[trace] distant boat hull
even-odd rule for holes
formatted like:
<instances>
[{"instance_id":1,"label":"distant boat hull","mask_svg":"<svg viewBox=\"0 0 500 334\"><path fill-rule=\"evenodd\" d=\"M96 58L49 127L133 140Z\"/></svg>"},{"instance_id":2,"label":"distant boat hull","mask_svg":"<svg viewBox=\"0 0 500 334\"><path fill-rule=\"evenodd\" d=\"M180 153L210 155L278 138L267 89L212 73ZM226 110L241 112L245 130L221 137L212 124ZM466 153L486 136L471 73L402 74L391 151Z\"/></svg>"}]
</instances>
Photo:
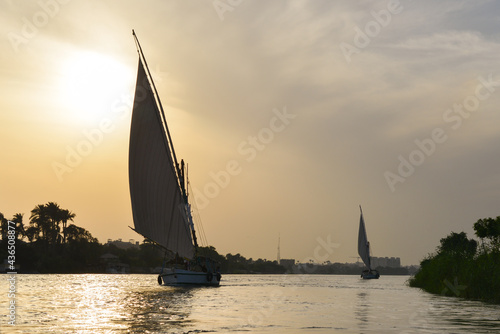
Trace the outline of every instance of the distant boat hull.
<instances>
[{"instance_id":1,"label":"distant boat hull","mask_svg":"<svg viewBox=\"0 0 500 334\"><path fill-rule=\"evenodd\" d=\"M219 286L221 277L220 273L214 272L203 272L180 269L165 268L158 278L158 284L166 286Z\"/></svg>"},{"instance_id":2,"label":"distant boat hull","mask_svg":"<svg viewBox=\"0 0 500 334\"><path fill-rule=\"evenodd\" d=\"M362 272L361 277L361 278L366 279L379 279L380 275L378 271L376 270L366 270Z\"/></svg>"}]
</instances>

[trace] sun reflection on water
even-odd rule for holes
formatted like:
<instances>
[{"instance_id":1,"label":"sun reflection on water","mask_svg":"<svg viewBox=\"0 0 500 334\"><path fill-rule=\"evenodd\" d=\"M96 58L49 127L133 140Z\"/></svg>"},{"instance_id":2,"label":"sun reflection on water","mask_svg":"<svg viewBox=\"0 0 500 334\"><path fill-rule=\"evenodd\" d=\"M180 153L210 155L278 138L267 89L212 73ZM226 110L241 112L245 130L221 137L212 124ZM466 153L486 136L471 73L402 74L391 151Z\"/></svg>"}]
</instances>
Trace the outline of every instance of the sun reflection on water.
<instances>
[{"instance_id":1,"label":"sun reflection on water","mask_svg":"<svg viewBox=\"0 0 500 334\"><path fill-rule=\"evenodd\" d=\"M16 327L4 328L8 300L6 294L0 294L0 331L10 333L44 334L49 333L80 333L84 334L105 333L156 333L245 332L258 333L267 332L300 333L306 332L325 333L339 332L346 333L434 333L451 332L459 334L478 333L491 333L500 329L500 306L447 297L430 295L404 285L404 278L385 276L383 281L365 282L358 277L331 275L226 275L223 286L219 288L171 288L157 285L155 275L88 275L18 275L16 298ZM0 291L6 291L7 281L0 281Z\"/></svg>"},{"instance_id":2,"label":"sun reflection on water","mask_svg":"<svg viewBox=\"0 0 500 334\"><path fill-rule=\"evenodd\" d=\"M73 295L74 312L71 316L73 327L79 330L100 330L105 329L114 330L119 329L125 326L113 325L112 321L120 317L120 288L116 285L120 285L119 277L115 281L102 279L103 275L85 275L80 279L67 285L69 286L68 293Z\"/></svg>"},{"instance_id":3,"label":"sun reflection on water","mask_svg":"<svg viewBox=\"0 0 500 334\"><path fill-rule=\"evenodd\" d=\"M46 284L47 275L18 275L19 281L17 319L14 332L21 333L32 333L35 327L38 332L79 333L141 333L180 329L194 323L189 318L191 307L192 296L194 289L162 287L155 285L156 280L149 275L140 275L124 277L120 275L110 275L88 274L86 275L51 275L51 281L59 283L48 286Z\"/></svg>"},{"instance_id":4,"label":"sun reflection on water","mask_svg":"<svg viewBox=\"0 0 500 334\"><path fill-rule=\"evenodd\" d=\"M160 287L157 289L152 289L133 291L126 295L123 301L123 311L127 314L126 321L128 329L133 332L144 332L148 330L159 331L175 328L180 329L194 324L189 317L192 306L192 297L193 289L181 288L170 288Z\"/></svg>"}]
</instances>

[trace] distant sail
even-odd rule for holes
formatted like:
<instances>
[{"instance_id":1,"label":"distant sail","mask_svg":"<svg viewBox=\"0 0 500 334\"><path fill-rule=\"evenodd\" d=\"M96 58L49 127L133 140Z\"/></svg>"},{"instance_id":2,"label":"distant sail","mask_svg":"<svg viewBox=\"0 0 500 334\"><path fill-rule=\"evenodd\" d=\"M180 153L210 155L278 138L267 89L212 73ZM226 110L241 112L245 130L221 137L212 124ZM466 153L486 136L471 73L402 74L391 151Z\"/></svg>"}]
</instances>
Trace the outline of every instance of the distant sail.
<instances>
[{"instance_id":1,"label":"distant sail","mask_svg":"<svg viewBox=\"0 0 500 334\"><path fill-rule=\"evenodd\" d=\"M359 232L358 237L358 253L361 258L370 271L371 269L370 257L369 248L369 244L366 232L366 230L362 211L360 206L361 213L360 216Z\"/></svg>"},{"instance_id":2,"label":"distant sail","mask_svg":"<svg viewBox=\"0 0 500 334\"><path fill-rule=\"evenodd\" d=\"M194 253L194 248L191 231L187 219L186 211L188 207L184 200L170 150L161 115L141 59L139 61L135 97L132 115L129 149L129 184L135 230L144 236L156 242L171 251L185 257L191 258Z\"/></svg>"}]
</instances>

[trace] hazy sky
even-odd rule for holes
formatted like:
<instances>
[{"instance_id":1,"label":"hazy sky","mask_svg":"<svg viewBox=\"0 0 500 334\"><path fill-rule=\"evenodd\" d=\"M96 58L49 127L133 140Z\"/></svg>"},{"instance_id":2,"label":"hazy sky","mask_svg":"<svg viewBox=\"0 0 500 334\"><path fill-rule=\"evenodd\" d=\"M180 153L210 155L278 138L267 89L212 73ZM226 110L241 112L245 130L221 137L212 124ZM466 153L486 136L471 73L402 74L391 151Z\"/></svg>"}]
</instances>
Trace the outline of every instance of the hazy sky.
<instances>
[{"instance_id":1,"label":"hazy sky","mask_svg":"<svg viewBox=\"0 0 500 334\"><path fill-rule=\"evenodd\" d=\"M166 113L178 157L186 160L207 239L221 253L239 253L246 257L275 259L280 235L282 259L352 262L357 255L358 205L362 205L374 256L398 256L404 264L416 264L439 244L439 239L454 231L473 235L472 224L479 218L500 216L500 72L500 3L493 1L186 1L0 0L0 109L0 190L0 211L8 217L24 212L26 224L35 205L53 201L77 214L75 223L88 229L98 240L141 238L126 226L133 225L128 186L128 145L131 111L138 57L131 30L135 29L153 73Z\"/></svg>"}]
</instances>

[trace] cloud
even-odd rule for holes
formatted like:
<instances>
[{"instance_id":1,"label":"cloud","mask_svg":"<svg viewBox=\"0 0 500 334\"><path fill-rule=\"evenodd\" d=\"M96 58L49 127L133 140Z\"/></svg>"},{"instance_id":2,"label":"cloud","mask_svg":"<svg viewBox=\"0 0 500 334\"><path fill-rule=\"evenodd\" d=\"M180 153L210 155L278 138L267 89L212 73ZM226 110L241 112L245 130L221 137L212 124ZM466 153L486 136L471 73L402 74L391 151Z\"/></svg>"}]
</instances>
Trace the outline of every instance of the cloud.
<instances>
[{"instance_id":1,"label":"cloud","mask_svg":"<svg viewBox=\"0 0 500 334\"><path fill-rule=\"evenodd\" d=\"M457 56L483 53L484 52L492 52L492 47L497 49L499 45L486 41L480 33L471 31L446 31L430 35L429 36L425 36L413 37L398 45L398 47L409 50L426 52L431 55L438 56L442 54L442 53L451 54L456 57Z\"/></svg>"}]
</instances>

